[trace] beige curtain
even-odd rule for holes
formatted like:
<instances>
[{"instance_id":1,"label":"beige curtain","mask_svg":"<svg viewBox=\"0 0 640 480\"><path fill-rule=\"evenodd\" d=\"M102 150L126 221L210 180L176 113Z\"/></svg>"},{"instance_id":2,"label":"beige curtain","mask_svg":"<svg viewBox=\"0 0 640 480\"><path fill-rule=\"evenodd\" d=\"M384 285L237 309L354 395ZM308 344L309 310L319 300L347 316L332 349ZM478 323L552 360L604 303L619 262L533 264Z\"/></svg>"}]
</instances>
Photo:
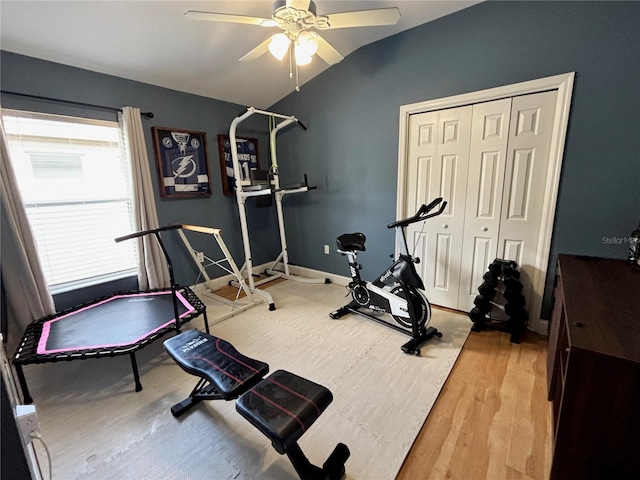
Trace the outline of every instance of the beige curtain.
<instances>
[{"instance_id":1,"label":"beige curtain","mask_svg":"<svg viewBox=\"0 0 640 480\"><path fill-rule=\"evenodd\" d=\"M9 151L3 123L0 116L0 201L1 205L0 238L1 245L0 258L1 271L7 309L7 349L10 354L15 350L26 327L33 321L55 312L55 306L39 261L36 245L9 157Z\"/></svg>"},{"instance_id":2,"label":"beige curtain","mask_svg":"<svg viewBox=\"0 0 640 480\"><path fill-rule=\"evenodd\" d=\"M135 222L137 231L151 230L159 227L157 212L153 192L149 163L139 109L132 107L124 107L119 115L119 121L123 134L125 146L131 161L133 185ZM166 288L170 286L170 279L165 257L154 235L146 235L137 239L139 256L138 271L139 288L143 290L161 288Z\"/></svg>"}]
</instances>

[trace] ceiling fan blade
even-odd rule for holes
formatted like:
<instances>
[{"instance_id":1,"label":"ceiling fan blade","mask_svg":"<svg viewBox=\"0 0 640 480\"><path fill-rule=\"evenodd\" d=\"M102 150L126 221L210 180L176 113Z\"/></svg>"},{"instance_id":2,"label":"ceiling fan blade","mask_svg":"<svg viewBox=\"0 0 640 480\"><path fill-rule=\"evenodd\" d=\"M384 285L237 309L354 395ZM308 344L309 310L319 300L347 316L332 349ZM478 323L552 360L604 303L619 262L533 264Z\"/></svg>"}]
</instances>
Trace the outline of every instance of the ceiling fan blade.
<instances>
[{"instance_id":1,"label":"ceiling fan blade","mask_svg":"<svg viewBox=\"0 0 640 480\"><path fill-rule=\"evenodd\" d=\"M240 62L252 61L257 59L269 51L268 46L271 40L271 36L264 41L256 47L239 59Z\"/></svg>"},{"instance_id":2,"label":"ceiling fan blade","mask_svg":"<svg viewBox=\"0 0 640 480\"><path fill-rule=\"evenodd\" d=\"M294 8L298 10L308 10L310 4L310 0L286 0L286 7L290 7Z\"/></svg>"},{"instance_id":3,"label":"ceiling fan blade","mask_svg":"<svg viewBox=\"0 0 640 480\"><path fill-rule=\"evenodd\" d=\"M267 19L255 17L210 12L196 11L190 10L184 14L187 19L194 20L201 20L221 22L232 23L256 25L268 27L272 27L277 25L273 19Z\"/></svg>"},{"instance_id":4,"label":"ceiling fan blade","mask_svg":"<svg viewBox=\"0 0 640 480\"><path fill-rule=\"evenodd\" d=\"M317 55L330 65L333 65L343 60L344 58L338 51L325 40L321 36L317 35L318 45Z\"/></svg>"},{"instance_id":5,"label":"ceiling fan blade","mask_svg":"<svg viewBox=\"0 0 640 480\"><path fill-rule=\"evenodd\" d=\"M395 25L400 18L400 12L397 7L389 8L337 13L326 15L329 24L329 28L333 29L337 28L360 27L390 25Z\"/></svg>"}]
</instances>

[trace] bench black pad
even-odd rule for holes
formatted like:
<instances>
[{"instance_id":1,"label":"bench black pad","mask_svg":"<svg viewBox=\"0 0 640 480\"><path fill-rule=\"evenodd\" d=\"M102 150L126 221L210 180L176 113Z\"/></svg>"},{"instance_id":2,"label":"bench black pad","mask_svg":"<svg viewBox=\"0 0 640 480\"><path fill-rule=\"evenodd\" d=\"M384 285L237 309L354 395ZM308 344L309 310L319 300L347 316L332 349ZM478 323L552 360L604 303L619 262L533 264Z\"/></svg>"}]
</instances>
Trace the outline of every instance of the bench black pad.
<instances>
[{"instance_id":1,"label":"bench black pad","mask_svg":"<svg viewBox=\"0 0 640 480\"><path fill-rule=\"evenodd\" d=\"M274 447L280 454L284 454L287 449L294 447L297 441L316 420L332 401L333 397L331 393L327 388L291 373L283 370L277 370L241 396L236 403L236 410L271 440Z\"/></svg>"},{"instance_id":2,"label":"bench black pad","mask_svg":"<svg viewBox=\"0 0 640 480\"><path fill-rule=\"evenodd\" d=\"M228 400L234 399L260 381L269 371L268 364L245 356L240 353L229 343L217 337L195 330L189 330L165 341L163 345L165 349L181 368L187 372L207 380L217 389L223 399Z\"/></svg>"}]
</instances>

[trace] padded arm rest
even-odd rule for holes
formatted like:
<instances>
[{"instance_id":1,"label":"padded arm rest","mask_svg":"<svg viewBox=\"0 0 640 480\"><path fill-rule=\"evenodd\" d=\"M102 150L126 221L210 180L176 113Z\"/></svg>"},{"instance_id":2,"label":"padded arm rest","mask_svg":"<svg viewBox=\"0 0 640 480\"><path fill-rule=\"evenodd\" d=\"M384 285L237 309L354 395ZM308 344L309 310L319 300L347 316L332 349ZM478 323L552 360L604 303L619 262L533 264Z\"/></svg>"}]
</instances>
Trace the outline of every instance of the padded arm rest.
<instances>
[{"instance_id":1,"label":"padded arm rest","mask_svg":"<svg viewBox=\"0 0 640 480\"><path fill-rule=\"evenodd\" d=\"M188 330L163 342L164 348L182 369L191 374L208 380L220 393L223 399L228 400L236 398L256 384L269 372L268 364L245 356L240 353L229 343L217 337L195 330Z\"/></svg>"}]
</instances>

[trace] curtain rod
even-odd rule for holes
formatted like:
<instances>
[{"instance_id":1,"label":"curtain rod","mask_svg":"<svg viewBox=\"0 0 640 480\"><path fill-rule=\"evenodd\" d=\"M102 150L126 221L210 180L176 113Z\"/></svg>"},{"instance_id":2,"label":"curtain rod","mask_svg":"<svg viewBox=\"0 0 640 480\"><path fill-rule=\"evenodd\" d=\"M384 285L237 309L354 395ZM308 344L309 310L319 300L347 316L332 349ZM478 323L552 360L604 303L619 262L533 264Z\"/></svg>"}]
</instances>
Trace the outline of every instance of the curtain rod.
<instances>
[{"instance_id":1,"label":"curtain rod","mask_svg":"<svg viewBox=\"0 0 640 480\"><path fill-rule=\"evenodd\" d=\"M0 93L8 95L23 97L34 99L63 103L93 108L108 110L116 112L120 112L123 110L120 108L111 107L73 101L60 99L48 97L28 94L16 92L1 90ZM151 112L141 112L140 115L150 119L154 117L154 114Z\"/></svg>"}]
</instances>

